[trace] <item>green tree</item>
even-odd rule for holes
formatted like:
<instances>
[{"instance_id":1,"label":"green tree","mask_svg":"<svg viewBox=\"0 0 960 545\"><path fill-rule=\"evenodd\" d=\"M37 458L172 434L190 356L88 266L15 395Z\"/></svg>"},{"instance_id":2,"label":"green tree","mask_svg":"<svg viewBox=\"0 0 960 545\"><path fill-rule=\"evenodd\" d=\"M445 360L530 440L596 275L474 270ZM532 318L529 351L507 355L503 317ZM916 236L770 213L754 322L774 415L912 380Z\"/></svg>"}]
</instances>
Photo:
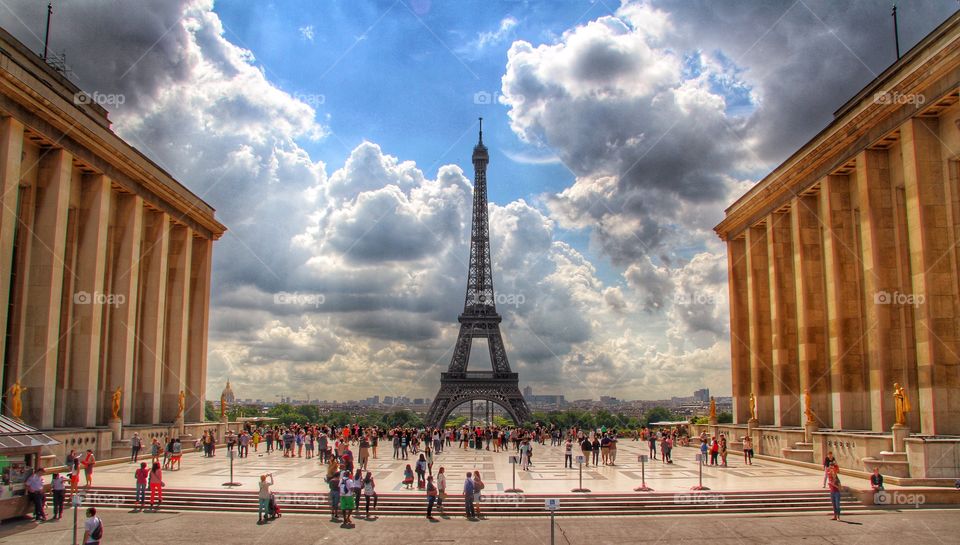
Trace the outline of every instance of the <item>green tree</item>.
<instances>
[{"instance_id":1,"label":"green tree","mask_svg":"<svg viewBox=\"0 0 960 545\"><path fill-rule=\"evenodd\" d=\"M724 424L728 424L733 423L733 417L732 413L727 411L719 412L717 416L718 423Z\"/></svg>"},{"instance_id":2,"label":"green tree","mask_svg":"<svg viewBox=\"0 0 960 545\"><path fill-rule=\"evenodd\" d=\"M644 424L649 426L651 422L668 421L672 421L676 419L676 416L668 409L662 406L658 406L650 409L644 416Z\"/></svg>"},{"instance_id":3,"label":"green tree","mask_svg":"<svg viewBox=\"0 0 960 545\"><path fill-rule=\"evenodd\" d=\"M214 403L211 401L205 401L204 408L204 415L205 421L211 422L219 420L219 415L214 407Z\"/></svg>"}]
</instances>

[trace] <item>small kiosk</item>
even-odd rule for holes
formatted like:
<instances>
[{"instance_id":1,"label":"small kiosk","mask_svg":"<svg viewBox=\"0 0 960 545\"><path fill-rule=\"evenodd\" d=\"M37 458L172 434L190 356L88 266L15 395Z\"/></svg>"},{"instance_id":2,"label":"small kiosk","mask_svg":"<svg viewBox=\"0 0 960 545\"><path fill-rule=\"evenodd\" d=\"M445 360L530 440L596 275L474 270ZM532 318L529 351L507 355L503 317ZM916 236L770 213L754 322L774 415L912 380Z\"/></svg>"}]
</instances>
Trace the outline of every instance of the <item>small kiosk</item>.
<instances>
[{"instance_id":1,"label":"small kiosk","mask_svg":"<svg viewBox=\"0 0 960 545\"><path fill-rule=\"evenodd\" d=\"M0 415L0 521L33 513L33 507L26 496L24 483L34 469L41 467L41 458L44 448L59 445L58 441L15 419Z\"/></svg>"}]
</instances>

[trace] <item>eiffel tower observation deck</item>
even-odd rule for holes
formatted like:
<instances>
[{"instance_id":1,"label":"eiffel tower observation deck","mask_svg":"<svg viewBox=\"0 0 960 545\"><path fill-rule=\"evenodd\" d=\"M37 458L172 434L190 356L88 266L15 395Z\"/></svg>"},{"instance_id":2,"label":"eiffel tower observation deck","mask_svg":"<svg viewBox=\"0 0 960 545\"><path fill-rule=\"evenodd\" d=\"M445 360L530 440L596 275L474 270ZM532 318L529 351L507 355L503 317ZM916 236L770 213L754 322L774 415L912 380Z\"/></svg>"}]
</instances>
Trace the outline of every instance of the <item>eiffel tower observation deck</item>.
<instances>
[{"instance_id":1,"label":"eiffel tower observation deck","mask_svg":"<svg viewBox=\"0 0 960 545\"><path fill-rule=\"evenodd\" d=\"M458 406L474 400L485 400L501 406L517 424L531 420L531 413L518 386L518 374L511 371L500 329L501 317L496 310L490 246L486 170L489 160L489 153L482 139L482 117L480 123L479 140L473 151L472 160L475 172L469 264L464 309L458 318L460 329L448 371L441 374L441 388L426 416L426 424L433 427L442 426L451 412ZM492 371L467 371L473 339L487 339Z\"/></svg>"}]
</instances>

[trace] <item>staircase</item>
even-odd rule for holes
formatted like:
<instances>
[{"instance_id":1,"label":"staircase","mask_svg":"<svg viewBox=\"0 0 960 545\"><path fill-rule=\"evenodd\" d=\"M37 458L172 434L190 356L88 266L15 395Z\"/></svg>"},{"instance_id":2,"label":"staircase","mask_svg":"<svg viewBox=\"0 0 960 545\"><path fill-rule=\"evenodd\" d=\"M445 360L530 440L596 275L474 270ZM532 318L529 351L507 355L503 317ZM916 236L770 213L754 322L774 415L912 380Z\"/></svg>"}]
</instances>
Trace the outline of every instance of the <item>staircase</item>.
<instances>
[{"instance_id":1,"label":"staircase","mask_svg":"<svg viewBox=\"0 0 960 545\"><path fill-rule=\"evenodd\" d=\"M478 506L484 516L547 516L543 501L548 498L560 498L560 508L557 514L563 516L737 514L771 514L809 512L830 513L831 509L829 495L823 490L787 491L642 493L554 494L497 494L485 495ZM257 493L250 491L165 489L163 495L162 511L199 511L248 513L253 516L258 507ZM293 492L275 491L281 514L308 514L329 516L328 495L315 492ZM426 500L423 494L392 494L380 494L376 510L371 505L371 513L380 516L425 516ZM115 508L134 509L134 492L128 488L101 487L88 490L83 505ZM450 495L444 502L446 515L464 516L463 496ZM845 495L842 504L844 512L868 509L850 495ZM356 514L362 514L364 500L362 496Z\"/></svg>"},{"instance_id":2,"label":"staircase","mask_svg":"<svg viewBox=\"0 0 960 545\"><path fill-rule=\"evenodd\" d=\"M885 476L908 478L910 477L909 465L906 452L898 452L880 451L880 458L872 457L866 457L862 459L863 464L868 472L872 472L874 468L879 468L881 473Z\"/></svg>"},{"instance_id":3,"label":"staircase","mask_svg":"<svg viewBox=\"0 0 960 545\"><path fill-rule=\"evenodd\" d=\"M787 447L781 449L783 457L787 459L797 461L809 463L815 463L813 447L813 443L801 442L796 442L793 447Z\"/></svg>"}]
</instances>

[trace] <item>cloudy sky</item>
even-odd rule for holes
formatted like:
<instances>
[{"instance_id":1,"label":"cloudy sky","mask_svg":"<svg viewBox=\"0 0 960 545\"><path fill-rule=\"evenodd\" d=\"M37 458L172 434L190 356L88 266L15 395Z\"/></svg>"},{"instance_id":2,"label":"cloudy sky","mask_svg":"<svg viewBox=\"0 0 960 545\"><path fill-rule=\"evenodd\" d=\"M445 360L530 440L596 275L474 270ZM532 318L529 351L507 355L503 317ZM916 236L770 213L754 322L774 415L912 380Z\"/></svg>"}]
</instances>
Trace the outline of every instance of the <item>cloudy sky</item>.
<instances>
[{"instance_id":1,"label":"cloudy sky","mask_svg":"<svg viewBox=\"0 0 960 545\"><path fill-rule=\"evenodd\" d=\"M837 107L895 60L889 1L618 2L614 0L504 1L150 1L55 0L50 46L55 53L65 52L73 81L89 93L124 97L120 105L108 106L114 130L216 208L229 231L215 246L207 396L215 399L229 377L238 396L274 400L280 395L340 400L377 394L432 398L451 356L464 296L473 172L470 157L481 115L491 158L488 174L495 285L511 365L537 393L564 393L570 398L658 399L707 387L721 396L730 393L725 251L712 231L728 204L827 124ZM957 0L925 0L900 6L901 49L906 51L957 9ZM1 0L0 24L34 50L42 50L46 1ZM470 368L490 368L483 345L476 344Z\"/></svg>"}]
</instances>

